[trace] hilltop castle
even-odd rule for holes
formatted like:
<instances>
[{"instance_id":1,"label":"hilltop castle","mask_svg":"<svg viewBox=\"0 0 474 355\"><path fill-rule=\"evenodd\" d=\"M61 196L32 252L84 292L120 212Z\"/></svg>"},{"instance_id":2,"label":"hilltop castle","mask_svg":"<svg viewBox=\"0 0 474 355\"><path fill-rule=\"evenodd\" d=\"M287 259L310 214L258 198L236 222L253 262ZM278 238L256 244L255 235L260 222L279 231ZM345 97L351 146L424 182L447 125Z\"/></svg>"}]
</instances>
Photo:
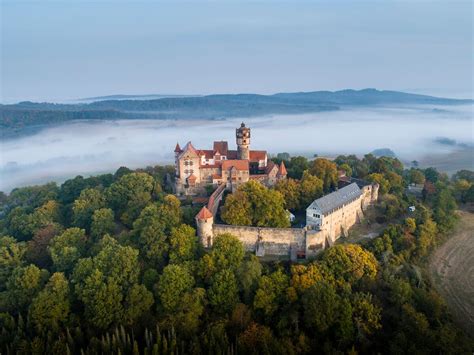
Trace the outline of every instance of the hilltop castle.
<instances>
[{"instance_id":1,"label":"hilltop castle","mask_svg":"<svg viewBox=\"0 0 474 355\"><path fill-rule=\"evenodd\" d=\"M243 122L240 127L236 129L236 138L237 150L228 150L228 141L215 141L211 150L196 149L189 141L182 150L178 142L175 149L176 191L177 195L196 195L204 192L207 185L216 186L225 185L227 189L234 191L241 184L251 180L257 180L268 186L273 186L278 180L286 178L287 172L283 162L279 165L269 160L266 151L250 150L250 141L251 135L250 130Z\"/></svg>"}]
</instances>

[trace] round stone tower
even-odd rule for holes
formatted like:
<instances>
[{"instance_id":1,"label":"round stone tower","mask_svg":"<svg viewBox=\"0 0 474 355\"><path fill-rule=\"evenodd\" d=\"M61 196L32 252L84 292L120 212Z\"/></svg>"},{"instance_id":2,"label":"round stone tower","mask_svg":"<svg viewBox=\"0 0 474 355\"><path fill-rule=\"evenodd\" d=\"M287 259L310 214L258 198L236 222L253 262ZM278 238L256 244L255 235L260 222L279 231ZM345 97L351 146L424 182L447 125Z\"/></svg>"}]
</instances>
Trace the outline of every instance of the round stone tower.
<instances>
[{"instance_id":1,"label":"round stone tower","mask_svg":"<svg viewBox=\"0 0 474 355\"><path fill-rule=\"evenodd\" d=\"M244 159L249 160L250 150L250 128L247 128L243 122L242 122L240 127L236 129L236 141L238 149L238 159Z\"/></svg>"},{"instance_id":2,"label":"round stone tower","mask_svg":"<svg viewBox=\"0 0 474 355\"><path fill-rule=\"evenodd\" d=\"M197 227L197 233L199 240L204 247L208 248L212 247L213 239L213 214L204 206L196 216L195 218Z\"/></svg>"}]
</instances>

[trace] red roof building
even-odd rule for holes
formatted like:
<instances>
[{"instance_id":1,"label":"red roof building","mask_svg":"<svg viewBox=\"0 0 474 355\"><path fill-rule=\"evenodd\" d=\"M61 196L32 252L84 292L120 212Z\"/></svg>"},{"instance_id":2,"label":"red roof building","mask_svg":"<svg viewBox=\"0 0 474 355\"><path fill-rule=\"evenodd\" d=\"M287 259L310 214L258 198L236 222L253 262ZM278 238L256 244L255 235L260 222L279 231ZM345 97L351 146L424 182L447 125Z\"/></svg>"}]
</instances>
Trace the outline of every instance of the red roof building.
<instances>
[{"instance_id":1,"label":"red roof building","mask_svg":"<svg viewBox=\"0 0 474 355\"><path fill-rule=\"evenodd\" d=\"M196 216L196 219L205 220L211 218L213 218L213 214L208 210L206 206L204 206Z\"/></svg>"},{"instance_id":2,"label":"red roof building","mask_svg":"<svg viewBox=\"0 0 474 355\"><path fill-rule=\"evenodd\" d=\"M279 167L268 159L266 150L250 150L250 129L243 124L236 131L237 150L229 150L229 146L227 141L215 141L213 144L213 149L196 149L189 141L182 149L177 143L175 149L176 163L176 175L175 177L177 194L183 194L194 195L199 194L199 189L203 192L208 184L216 186L223 183L234 189L238 184L245 183L251 176L268 185L273 185L278 178L286 177L286 171L285 167Z\"/></svg>"}]
</instances>

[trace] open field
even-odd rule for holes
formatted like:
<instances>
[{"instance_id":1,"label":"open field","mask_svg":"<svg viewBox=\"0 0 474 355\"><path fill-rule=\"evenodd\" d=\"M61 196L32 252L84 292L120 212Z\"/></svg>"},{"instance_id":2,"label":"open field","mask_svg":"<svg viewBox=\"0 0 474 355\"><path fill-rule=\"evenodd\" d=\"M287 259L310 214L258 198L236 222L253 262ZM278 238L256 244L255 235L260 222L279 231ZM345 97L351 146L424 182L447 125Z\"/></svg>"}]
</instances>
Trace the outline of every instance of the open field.
<instances>
[{"instance_id":1,"label":"open field","mask_svg":"<svg viewBox=\"0 0 474 355\"><path fill-rule=\"evenodd\" d=\"M435 252L430 261L429 269L430 275L435 287L439 291L446 301L456 321L472 336L474 336L474 213L466 211L459 211L460 220L456 229L450 239Z\"/></svg>"},{"instance_id":2,"label":"open field","mask_svg":"<svg viewBox=\"0 0 474 355\"><path fill-rule=\"evenodd\" d=\"M467 148L460 149L447 153L440 153L428 154L421 158L418 165L422 168L434 167L440 171L447 173L451 175L455 173L460 170L465 169L474 170L474 147L465 147Z\"/></svg>"}]
</instances>

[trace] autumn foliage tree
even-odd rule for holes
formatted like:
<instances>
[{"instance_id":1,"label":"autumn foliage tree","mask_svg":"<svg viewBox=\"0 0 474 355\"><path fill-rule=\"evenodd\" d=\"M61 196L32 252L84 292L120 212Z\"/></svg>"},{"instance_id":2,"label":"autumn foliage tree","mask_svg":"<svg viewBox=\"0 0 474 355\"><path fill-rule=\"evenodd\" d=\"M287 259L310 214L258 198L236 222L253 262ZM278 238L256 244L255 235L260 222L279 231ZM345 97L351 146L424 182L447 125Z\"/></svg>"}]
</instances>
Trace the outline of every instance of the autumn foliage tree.
<instances>
[{"instance_id":1,"label":"autumn foliage tree","mask_svg":"<svg viewBox=\"0 0 474 355\"><path fill-rule=\"evenodd\" d=\"M236 193L228 196L221 211L221 216L224 221L229 224L242 225L249 225L267 227L288 227L290 224L284 206L284 199L281 193L275 190L267 188L258 182L252 180L242 185L241 185Z\"/></svg>"}]
</instances>

